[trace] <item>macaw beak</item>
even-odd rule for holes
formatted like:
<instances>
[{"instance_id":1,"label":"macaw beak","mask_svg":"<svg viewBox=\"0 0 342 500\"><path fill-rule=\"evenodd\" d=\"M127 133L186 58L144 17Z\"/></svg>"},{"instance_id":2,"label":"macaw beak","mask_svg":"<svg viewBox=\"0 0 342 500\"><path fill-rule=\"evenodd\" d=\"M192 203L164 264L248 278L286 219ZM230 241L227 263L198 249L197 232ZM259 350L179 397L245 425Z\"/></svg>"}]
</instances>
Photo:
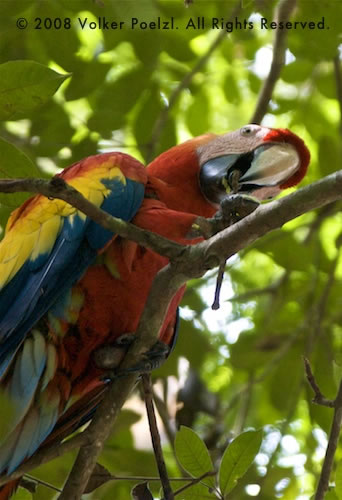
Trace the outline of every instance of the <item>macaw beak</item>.
<instances>
[{"instance_id":1,"label":"macaw beak","mask_svg":"<svg viewBox=\"0 0 342 500\"><path fill-rule=\"evenodd\" d=\"M300 155L294 146L288 143L269 142L261 145L249 152L240 154L230 154L211 159L202 165L199 179L201 189L204 195L211 203L218 204L228 193L243 193L251 195L261 200L271 198L280 193L281 187L300 167Z\"/></svg>"}]
</instances>

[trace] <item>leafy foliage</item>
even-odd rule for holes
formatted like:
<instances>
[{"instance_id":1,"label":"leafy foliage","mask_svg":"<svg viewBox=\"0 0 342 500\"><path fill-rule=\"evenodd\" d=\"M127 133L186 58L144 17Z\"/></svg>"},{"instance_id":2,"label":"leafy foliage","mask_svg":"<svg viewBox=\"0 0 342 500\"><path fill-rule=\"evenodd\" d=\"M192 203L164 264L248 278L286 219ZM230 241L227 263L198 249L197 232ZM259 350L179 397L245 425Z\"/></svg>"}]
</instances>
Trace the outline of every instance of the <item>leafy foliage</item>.
<instances>
[{"instance_id":1,"label":"leafy foliage","mask_svg":"<svg viewBox=\"0 0 342 500\"><path fill-rule=\"evenodd\" d=\"M194 431L182 425L175 438L175 448L176 456L183 468L194 477L204 474L213 470L213 466L207 447L198 435ZM207 482L211 483L213 482L210 478Z\"/></svg>"},{"instance_id":2,"label":"leafy foliage","mask_svg":"<svg viewBox=\"0 0 342 500\"><path fill-rule=\"evenodd\" d=\"M108 149L120 149L146 161L193 134L228 131L250 122L269 64L270 48L277 31L258 29L260 17L271 19L278 1L249 0L232 2L195 0L187 10L181 0L126 2L79 0L12 1L0 0L2 15L0 21L0 171L2 177L40 176L52 173L84 157ZM190 283L183 303L180 339L172 356L154 376L163 392L160 404L177 427L189 421L197 434L183 426L176 438L176 452L182 466L196 476L221 463L220 481L221 493L231 500L256 496L262 500L277 498L308 500L314 492L332 418L332 409L311 404L312 392L305 382L302 355L308 356L318 383L325 396L334 399L341 375L342 351L341 305L342 268L340 255L341 203L303 216L252 245L228 263L221 310L215 314L210 310L215 278L213 274ZM287 32L287 57L263 124L289 128L303 137L313 154L306 184L341 168L340 107L336 85L336 66L340 65L342 5L338 2L298 0L292 21L320 21L324 15L326 30L292 29ZM124 410L100 460L113 476L158 476L149 442L142 439L148 430L136 431L141 411L137 397L129 403L134 410ZM72 463L73 452L35 470L35 476L61 488ZM227 20L236 4L242 5L238 18L255 22L252 31L232 25L208 59L203 57L222 31L211 27L212 18ZM100 486L89 498L127 500L136 481L112 480ZM174 20L177 30L130 29L133 16L141 21ZM3 228L10 211L25 199L25 195L0 195L0 224ZM79 20L98 23L98 17L125 23L123 29L82 29ZM37 19L70 19L70 28L37 29ZM341 498L341 444L337 451L336 487L325 498ZM181 475L170 443L164 447L170 476ZM198 483L178 498L201 498L209 489ZM47 500L55 496L55 491L39 484L33 498ZM205 28L185 29L189 20L205 17ZM197 375L196 390L186 371L186 360ZM30 24L26 30L15 28L18 17L25 17ZM264 430L264 440L258 453L261 431L241 431L250 427ZM159 483L148 483L155 498L159 496ZM17 499L33 497L28 491L18 490ZM197 470L186 457L201 457ZM184 412L178 408L175 393L182 402ZM192 78L187 77L197 67Z\"/></svg>"},{"instance_id":3,"label":"leafy foliage","mask_svg":"<svg viewBox=\"0 0 342 500\"><path fill-rule=\"evenodd\" d=\"M235 438L226 450L222 458L222 461L220 469L220 490L224 498L235 487L236 481L244 475L252 463L260 448L262 437L262 431L246 431Z\"/></svg>"}]
</instances>

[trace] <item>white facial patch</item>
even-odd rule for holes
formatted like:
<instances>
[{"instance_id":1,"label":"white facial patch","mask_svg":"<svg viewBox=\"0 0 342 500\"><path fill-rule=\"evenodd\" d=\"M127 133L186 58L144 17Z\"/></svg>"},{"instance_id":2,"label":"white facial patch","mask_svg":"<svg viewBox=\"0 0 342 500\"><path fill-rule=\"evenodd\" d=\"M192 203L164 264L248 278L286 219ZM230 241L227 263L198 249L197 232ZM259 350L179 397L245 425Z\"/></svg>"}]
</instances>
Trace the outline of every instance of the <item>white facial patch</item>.
<instances>
[{"instance_id":1,"label":"white facial patch","mask_svg":"<svg viewBox=\"0 0 342 500\"><path fill-rule=\"evenodd\" d=\"M257 148L254 153L254 158L250 167L239 179L239 185L247 183L263 186L276 186L283 183L289 178L298 170L300 163L300 158L298 152L292 145L287 143L279 144L274 144L268 143Z\"/></svg>"}]
</instances>

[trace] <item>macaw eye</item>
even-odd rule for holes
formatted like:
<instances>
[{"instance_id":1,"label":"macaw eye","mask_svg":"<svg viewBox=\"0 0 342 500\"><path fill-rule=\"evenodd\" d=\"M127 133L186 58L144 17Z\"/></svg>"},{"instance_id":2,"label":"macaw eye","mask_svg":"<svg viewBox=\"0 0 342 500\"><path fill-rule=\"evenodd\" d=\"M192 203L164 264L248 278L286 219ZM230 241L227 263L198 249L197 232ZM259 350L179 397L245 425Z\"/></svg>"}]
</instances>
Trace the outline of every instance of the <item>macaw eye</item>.
<instances>
[{"instance_id":1,"label":"macaw eye","mask_svg":"<svg viewBox=\"0 0 342 500\"><path fill-rule=\"evenodd\" d=\"M250 136L256 133L259 128L257 125L249 125L242 127L240 130L240 134L243 136Z\"/></svg>"}]
</instances>

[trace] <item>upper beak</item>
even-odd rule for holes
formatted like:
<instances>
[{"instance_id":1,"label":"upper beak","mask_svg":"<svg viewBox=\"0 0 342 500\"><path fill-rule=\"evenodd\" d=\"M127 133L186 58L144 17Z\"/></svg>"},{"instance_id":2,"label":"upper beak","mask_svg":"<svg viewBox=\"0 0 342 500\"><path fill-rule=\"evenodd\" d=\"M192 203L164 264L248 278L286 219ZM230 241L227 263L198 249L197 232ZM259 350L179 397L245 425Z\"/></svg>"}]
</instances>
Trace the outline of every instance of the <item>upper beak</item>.
<instances>
[{"instance_id":1,"label":"upper beak","mask_svg":"<svg viewBox=\"0 0 342 500\"><path fill-rule=\"evenodd\" d=\"M267 143L256 148L253 152L253 158L249 167L239 178L239 190L245 190L244 188L250 184L257 186L279 186L296 172L300 164L300 157L295 147L288 143Z\"/></svg>"},{"instance_id":2,"label":"upper beak","mask_svg":"<svg viewBox=\"0 0 342 500\"><path fill-rule=\"evenodd\" d=\"M280 190L279 186L292 176L296 172L300 165L300 157L295 147L288 143L281 143L270 142L261 145L248 153L238 154L230 154L212 159L206 162L202 167L200 173L200 184L204 195L213 203L219 203L228 192L248 193L260 199L268 198L277 194Z\"/></svg>"}]
</instances>

